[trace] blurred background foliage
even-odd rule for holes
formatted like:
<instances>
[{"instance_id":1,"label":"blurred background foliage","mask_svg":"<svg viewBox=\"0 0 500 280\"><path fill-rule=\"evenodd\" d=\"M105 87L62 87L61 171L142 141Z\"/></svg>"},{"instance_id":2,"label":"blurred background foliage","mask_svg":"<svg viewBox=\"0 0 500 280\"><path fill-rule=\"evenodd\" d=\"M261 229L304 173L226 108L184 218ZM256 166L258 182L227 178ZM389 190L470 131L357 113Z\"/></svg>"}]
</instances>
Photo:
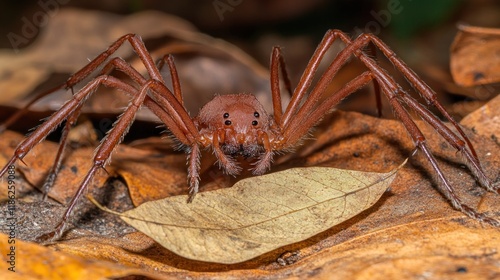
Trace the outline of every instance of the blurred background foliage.
<instances>
[{"instance_id":1,"label":"blurred background foliage","mask_svg":"<svg viewBox=\"0 0 500 280\"><path fill-rule=\"evenodd\" d=\"M145 10L153 10L162 11L182 18L194 24L201 32L224 39L235 44L254 57L263 65L267 67L269 60L269 53L273 45L284 45L286 60L292 74L292 82L296 82L312 52L327 29L334 28L340 29L354 36L362 32L372 32L380 37L427 82L441 95L447 93L458 94L440 98L443 103L464 99L459 90L442 85L452 83L449 73L449 48L457 30L457 24L462 23L487 27L500 27L500 1L496 0L358 0L313 0L309 1L295 0L212 0L206 1L190 0L180 1L134 0L123 1L111 0L41 0L35 1L19 0L17 1L1 1L0 6L0 48L13 48L7 36L10 32L20 34L26 20L30 21L44 6L55 7L50 11L57 14L57 10L69 7L104 11L115 14L126 15ZM36 40L31 37L29 43L25 47Z\"/></svg>"},{"instance_id":2,"label":"blurred background foliage","mask_svg":"<svg viewBox=\"0 0 500 280\"><path fill-rule=\"evenodd\" d=\"M1 1L0 6L0 47L9 49L9 43L5 36L10 32L20 32L23 24L22 17L30 19L40 8L42 2L47 5L56 4L59 8L75 7L105 11L124 15L144 10L156 10L179 16L193 23L202 31L212 35L227 38L250 38L266 32L274 32L287 35L300 34L308 34L321 37L326 29L337 28L350 32L357 30L369 31L387 36L394 36L400 39L408 39L426 32L434 32L438 28L448 25L452 26L461 21L474 25L495 27L500 25L500 2L495 0L442 0L438 1L428 0L336 0L332 1L322 0L301 1L297 0L216 0L202 1L192 0L180 1L134 0L123 1L111 0L41 0L37 1L19 0L17 1ZM378 23L378 27L369 23L374 21Z\"/></svg>"}]
</instances>

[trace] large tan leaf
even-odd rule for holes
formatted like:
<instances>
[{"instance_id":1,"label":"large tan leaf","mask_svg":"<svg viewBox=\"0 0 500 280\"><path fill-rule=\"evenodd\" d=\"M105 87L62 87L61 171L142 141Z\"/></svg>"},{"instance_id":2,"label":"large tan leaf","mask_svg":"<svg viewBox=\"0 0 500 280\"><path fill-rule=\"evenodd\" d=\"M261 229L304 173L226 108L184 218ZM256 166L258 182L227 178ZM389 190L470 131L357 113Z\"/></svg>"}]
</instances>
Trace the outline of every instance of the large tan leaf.
<instances>
[{"instance_id":1,"label":"large tan leaf","mask_svg":"<svg viewBox=\"0 0 500 280\"><path fill-rule=\"evenodd\" d=\"M168 249L184 257L196 260L221 263L236 263L248 260L277 248L306 239L352 217L373 205L387 189L394 178L397 170L386 173L365 172L322 167L296 168L240 181L233 187L199 194L193 203L186 203L187 195L170 197L162 200L145 203L134 209L120 215L123 220L154 239Z\"/></svg>"}]
</instances>

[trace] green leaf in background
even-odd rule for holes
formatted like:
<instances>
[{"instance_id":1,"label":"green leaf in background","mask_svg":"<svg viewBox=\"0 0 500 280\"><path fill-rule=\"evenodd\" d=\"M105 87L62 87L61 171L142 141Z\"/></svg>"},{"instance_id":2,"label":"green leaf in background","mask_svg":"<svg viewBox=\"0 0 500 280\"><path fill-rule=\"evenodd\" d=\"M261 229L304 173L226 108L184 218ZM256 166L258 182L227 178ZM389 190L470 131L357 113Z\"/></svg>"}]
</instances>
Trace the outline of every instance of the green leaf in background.
<instances>
[{"instance_id":1,"label":"green leaf in background","mask_svg":"<svg viewBox=\"0 0 500 280\"><path fill-rule=\"evenodd\" d=\"M386 9L392 5L395 5L399 7L400 12L391 15L391 20L389 25L394 35L400 38L406 38L412 36L414 33L433 26L445 20L455 12L461 5L463 1L451 0L441 0L437 1L433 0L382 0L380 5L381 9Z\"/></svg>"}]
</instances>

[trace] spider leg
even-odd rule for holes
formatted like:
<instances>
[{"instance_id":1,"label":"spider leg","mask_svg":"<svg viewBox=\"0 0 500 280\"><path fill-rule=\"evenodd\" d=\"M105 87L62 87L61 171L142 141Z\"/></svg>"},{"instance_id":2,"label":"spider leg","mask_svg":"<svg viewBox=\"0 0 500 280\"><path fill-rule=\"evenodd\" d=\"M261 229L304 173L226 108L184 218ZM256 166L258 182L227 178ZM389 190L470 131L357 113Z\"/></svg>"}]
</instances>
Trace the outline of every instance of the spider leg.
<instances>
[{"instance_id":1,"label":"spider leg","mask_svg":"<svg viewBox=\"0 0 500 280\"><path fill-rule=\"evenodd\" d=\"M330 64L309 94L300 107L300 104L305 96L306 92L309 88L318 66L325 53L335 40L341 36L341 32L334 30L329 30L326 34L310 60L286 110L281 123L284 139L295 139L293 140L286 140L288 146L292 145L304 135L309 130L311 126L305 126L302 122L291 121L290 117L293 113L295 120L306 120L312 124L317 122L308 117L313 112L323 94L333 78L353 54L357 50L364 45L351 44L347 44L345 48L337 54L335 58ZM376 89L380 88L377 82L376 85Z\"/></svg>"},{"instance_id":2,"label":"spider leg","mask_svg":"<svg viewBox=\"0 0 500 280\"><path fill-rule=\"evenodd\" d=\"M15 163L17 159L22 160L30 150L40 142L44 140L46 136L50 133L76 110L80 104L87 97L101 84L108 84L110 83L107 76L100 76L90 82L76 94L75 94L73 98L68 101L57 111L43 123L18 145L13 156L8 163L0 172L0 178L4 174L7 169L7 166Z\"/></svg>"},{"instance_id":3,"label":"spider leg","mask_svg":"<svg viewBox=\"0 0 500 280\"><path fill-rule=\"evenodd\" d=\"M188 129L184 122L192 122L186 112L181 116L177 113L174 112L174 108L167 104L173 99L166 98L163 96L173 95L168 88L164 87L163 90L164 94L155 94L156 98L161 99L163 104L167 105L163 108L153 99L149 96L146 96L144 103L153 113L159 117L161 121L165 124L175 137L184 145L189 146L194 142L191 140L197 136L192 134L189 140L186 134ZM142 86L148 81L124 60L121 58L115 57L102 69L101 74L109 73L113 70L116 69L124 73L134 80L138 84ZM183 105L177 105L177 109ZM173 118L174 114L177 118ZM124 91L127 93L131 91ZM170 108L168 109L162 109L164 108ZM190 126L194 127L194 124Z\"/></svg>"},{"instance_id":4,"label":"spider leg","mask_svg":"<svg viewBox=\"0 0 500 280\"><path fill-rule=\"evenodd\" d=\"M410 69L384 44L375 36L371 34L362 34L352 42L344 32L337 30L331 30L327 32L322 43L318 48L322 53L324 48L330 46L333 40L340 38L347 46L337 56L325 73L316 86L311 92L309 97L299 110L311 111L319 95L324 89L338 69L345 60L343 57L349 54L354 54L365 64L367 68L376 73L378 82L384 82L389 85L394 85L393 90L403 95L406 95L392 78L372 59L362 51L363 47L367 45L371 42L381 49L384 53L405 76L410 82L415 89L426 97L426 99L437 107L447 119L452 119L435 98L435 93ZM444 125L435 117L427 117L433 114L421 105L415 110L420 114L423 119L436 128L438 126L437 132L451 144L465 155L465 163L477 178L480 183L488 190L496 189L491 182L486 176L479 163L479 161L470 141L461 128L454 120L451 122L463 138L458 137L454 132ZM307 69L304 75L309 79L315 69ZM429 112L424 116L421 112L423 111ZM468 150L463 142L467 143ZM423 109L419 112L419 108Z\"/></svg>"},{"instance_id":5,"label":"spider leg","mask_svg":"<svg viewBox=\"0 0 500 280\"><path fill-rule=\"evenodd\" d=\"M415 144L424 154L429 161L439 178L441 183L438 185L441 192L451 203L455 208L470 217L495 226L500 226L500 221L478 212L465 204L461 200L456 194L455 190L448 181L441 170L436 160L426 144L426 139L409 114L399 101L395 90L385 83L381 82L381 86L389 101L395 113L411 136Z\"/></svg>"},{"instance_id":6,"label":"spider leg","mask_svg":"<svg viewBox=\"0 0 500 280\"><path fill-rule=\"evenodd\" d=\"M160 71L164 66L165 63L167 63L171 75L171 79L174 93L179 103L184 107L186 107L184 105L181 88L177 70L175 65L173 56L171 54L167 54L169 55L166 55L159 61L157 66Z\"/></svg>"},{"instance_id":7,"label":"spider leg","mask_svg":"<svg viewBox=\"0 0 500 280\"><path fill-rule=\"evenodd\" d=\"M143 42L139 35L134 34L130 33L125 35L121 37L110 45L106 50L97 56L90 62L80 70L74 74L68 79L67 84L76 84L86 78L108 59L117 49L127 41L128 41L143 63L147 71L151 78L160 81L164 81L159 71L156 67Z\"/></svg>"},{"instance_id":8,"label":"spider leg","mask_svg":"<svg viewBox=\"0 0 500 280\"><path fill-rule=\"evenodd\" d=\"M308 113L312 111L319 101L322 95L340 69L351 57L355 52L364 46L360 44L346 44L346 47L340 51L320 78L305 100L304 99L322 59L335 40L342 37L343 33L337 30L329 30L325 35L312 56L294 92L291 100L285 111L281 124L283 131L288 131L287 135L283 134L286 139L294 130L287 127L292 125L291 116L295 117L299 115L305 117ZM377 91L378 85L375 86Z\"/></svg>"},{"instance_id":9,"label":"spider leg","mask_svg":"<svg viewBox=\"0 0 500 280\"><path fill-rule=\"evenodd\" d=\"M147 82L133 99L124 112L115 123L112 129L108 133L96 150L93 161L93 165L88 172L71 201L62 219L52 232L45 234L37 239L41 241L47 241L60 238L64 230L74 208L92 180L95 174L99 169L104 167L110 161L111 154L121 141L133 122L134 119L137 112L143 103L151 84L155 81L151 79L151 82Z\"/></svg>"},{"instance_id":10,"label":"spider leg","mask_svg":"<svg viewBox=\"0 0 500 280\"><path fill-rule=\"evenodd\" d=\"M171 73L174 90L174 94L163 84L159 82L152 83L150 86L150 94L153 98L149 96L145 97L144 104L156 115L160 118L160 119L181 144L185 146L188 153L188 183L190 187L190 197L187 201L192 201L199 188L199 178L200 166L199 162L200 154L200 149L197 142L199 138L199 134L192 120L189 116L183 105L183 101L180 87L180 83L172 56L168 55L158 62L160 70L166 61ZM104 73L110 72L114 69L120 70L129 76L138 84L144 86L146 79L125 61L120 58L115 58L101 71Z\"/></svg>"},{"instance_id":11,"label":"spider leg","mask_svg":"<svg viewBox=\"0 0 500 280\"><path fill-rule=\"evenodd\" d=\"M478 212L463 203L456 194L455 190L448 181L441 170L437 162L425 143L425 138L419 128L418 128L400 102L400 99L416 111L422 118L425 121L435 128L438 133L453 146L465 155L465 162L476 176L481 184L490 190L494 190L489 180L484 174L477 160L470 159L476 157L468 151L463 141L427 109L421 105L408 95L376 62L368 57L358 50L357 55L375 75L397 116L410 134L415 144L424 154L431 164L439 178L441 192L452 204L456 209L473 218L496 226L500 226L500 221ZM352 42L352 45L361 44L371 37L362 35Z\"/></svg>"},{"instance_id":12,"label":"spider leg","mask_svg":"<svg viewBox=\"0 0 500 280\"><path fill-rule=\"evenodd\" d=\"M241 167L237 164L236 160L229 156L224 153L221 148L220 143L224 143L225 135L223 130L216 130L213 134L212 138L212 142L213 150L220 168L224 170L228 175L234 176L238 175L241 171Z\"/></svg>"},{"instance_id":13,"label":"spider leg","mask_svg":"<svg viewBox=\"0 0 500 280\"><path fill-rule=\"evenodd\" d=\"M281 123L282 115L283 114L282 107L280 87L279 69L279 58L281 57L280 48L276 47L273 50L271 58L271 67L270 71L271 79L270 77L271 85L272 98L273 106L273 113L274 119L278 124Z\"/></svg>"},{"instance_id":14,"label":"spider leg","mask_svg":"<svg viewBox=\"0 0 500 280\"><path fill-rule=\"evenodd\" d=\"M186 135L190 143L194 143L198 134L197 130L189 115L176 98L171 99L169 95L174 96L166 86L164 86L164 81L159 70L154 63L152 58L149 54L140 36L133 34L128 34L123 36L116 41L105 51L99 55L93 60L69 79L69 81L78 82L90 74L121 46L126 41L128 41L141 60L151 78L162 83L155 83L151 86L155 88L150 92L153 93L158 89L161 88L161 93L166 92L171 94L156 94L155 97L157 97L156 101L172 115L172 118ZM180 87L176 90L180 94Z\"/></svg>"},{"instance_id":15,"label":"spider leg","mask_svg":"<svg viewBox=\"0 0 500 280\"><path fill-rule=\"evenodd\" d=\"M479 163L471 152L465 148L463 141L454 134L450 132L449 128L439 121L439 119L435 116L421 104L417 102L414 98L406 94L401 94L399 98L408 105L412 108L428 123L446 139L453 147L459 151L464 155L466 160L464 161L480 183L483 186L488 190L494 192L498 192L500 185L493 185L491 182L482 171L482 168Z\"/></svg>"},{"instance_id":16,"label":"spider leg","mask_svg":"<svg viewBox=\"0 0 500 280\"><path fill-rule=\"evenodd\" d=\"M373 79L372 81L374 86L374 90L375 98L377 109L377 113L378 117L382 117L382 102L381 98L380 85L379 85L377 80ZM373 44L369 44L366 53L367 51L368 56L374 59L375 61L376 57L376 46Z\"/></svg>"},{"instance_id":17,"label":"spider leg","mask_svg":"<svg viewBox=\"0 0 500 280\"><path fill-rule=\"evenodd\" d=\"M294 115L311 84L314 76L318 68L320 63L326 52L336 38L328 35L332 32L328 31L316 49L307 66L300 80L293 93L290 101L281 120L280 127L284 130L291 120L291 116Z\"/></svg>"},{"instance_id":18,"label":"spider leg","mask_svg":"<svg viewBox=\"0 0 500 280\"><path fill-rule=\"evenodd\" d=\"M96 69L126 41L128 40L146 67L150 76L158 80L163 81L159 71L155 66L142 41L139 36L132 34L127 34L116 41L105 51L99 55L79 71L74 74L63 84L52 89L45 91L38 95L20 110L6 120L0 127L0 133L4 130L28 111L29 107L42 98L62 88L72 88L78 83L87 77ZM76 120L79 114L75 112L70 117L63 131L55 161L43 185L44 199L46 198L48 191L53 184L55 180L63 158L66 145L67 134L71 126ZM174 135L184 144L193 143L187 139L182 131L187 131L183 121L177 120L177 125L174 125L175 121L155 104L148 96L148 100L145 104L155 108L156 113L171 130ZM102 73L109 72L115 68L127 74L142 86L146 80L134 69L122 59L116 58L107 63L103 68ZM182 102L178 77L171 57L168 62L172 74L172 78L174 86L174 91L178 99ZM10 162L15 163L14 158ZM177 129L179 125L182 129Z\"/></svg>"},{"instance_id":19,"label":"spider leg","mask_svg":"<svg viewBox=\"0 0 500 280\"><path fill-rule=\"evenodd\" d=\"M291 84L288 73L286 69L286 66L280 47L275 46L273 49L271 57L270 69L270 73L271 89L273 101L273 110L274 120L279 124L281 123L282 115L283 115L281 98L280 85L279 71L281 68L281 74L284 80L285 87L290 95L292 93Z\"/></svg>"},{"instance_id":20,"label":"spider leg","mask_svg":"<svg viewBox=\"0 0 500 280\"><path fill-rule=\"evenodd\" d=\"M69 131L76 121L83 104L83 101L76 110L68 118L64 127L60 141L59 146L54 163L49 171L42 188L43 200L46 200L49 190L56 180L58 171L59 171L64 156L64 152L67 146L67 138ZM144 103L149 109L153 111L171 131L181 143L185 145L190 144L184 133L180 131L168 113L166 112L159 106L147 95ZM146 82L145 78L121 58L115 57L105 65L101 71L100 75L104 75L111 72L112 70L117 69L126 74L139 84L143 86ZM67 83L56 88L66 87L67 88L75 86ZM43 96L54 91L50 90L51 91L44 92ZM125 90L128 94L131 90ZM29 103L34 103L35 100Z\"/></svg>"},{"instance_id":21,"label":"spider leg","mask_svg":"<svg viewBox=\"0 0 500 280\"><path fill-rule=\"evenodd\" d=\"M373 81L375 77L373 73L369 71L363 73L346 84L339 90L328 97L318 106L309 112L300 110L296 117L300 121L290 122L290 125L282 132L286 141L282 142L279 149L287 149L293 147L309 130L312 127L320 121L327 114L334 109L334 107L338 104L345 98L359 89L363 87L371 81Z\"/></svg>"},{"instance_id":22,"label":"spider leg","mask_svg":"<svg viewBox=\"0 0 500 280\"><path fill-rule=\"evenodd\" d=\"M165 110L178 126L181 131L185 136L186 142L183 143L190 148L187 149L188 153L188 180L190 191L190 197L187 202L191 201L198 190L199 182L199 175L200 169L199 160L200 156L199 151L199 147L200 135L194 123L185 109L177 100L177 99L164 84L156 80L148 80L151 95L161 108ZM238 170L236 164L231 164L230 159L225 166L226 170L229 174L235 174L233 170Z\"/></svg>"},{"instance_id":23,"label":"spider leg","mask_svg":"<svg viewBox=\"0 0 500 280\"><path fill-rule=\"evenodd\" d=\"M274 153L272 148L271 145L268 134L262 131L259 131L258 139L259 143L263 145L264 146L265 152L260 156L259 160L255 163L255 167L252 172L255 175L261 175L265 173L266 171L270 169L273 158Z\"/></svg>"},{"instance_id":24,"label":"spider leg","mask_svg":"<svg viewBox=\"0 0 500 280\"><path fill-rule=\"evenodd\" d=\"M143 43L141 37L135 34L126 34L111 44L104 52L100 54L80 70L74 74L63 84L43 92L39 94L20 110L8 118L5 122L0 125L0 132L3 131L26 113L30 106L31 106L42 98L60 89L64 88L69 89L83 80L93 72L113 54L125 41L129 41L134 50L138 55L146 68L151 77L160 81L163 81L158 69L156 68L154 63Z\"/></svg>"},{"instance_id":25,"label":"spider leg","mask_svg":"<svg viewBox=\"0 0 500 280\"><path fill-rule=\"evenodd\" d=\"M43 194L42 200L44 201L47 199L48 193L50 189L53 185L57 177L57 175L61 167L64 157L65 151L68 145L68 140L69 132L76 122L80 114L83 102L78 105L78 106L70 115L66 120L59 143L58 151L57 151L54 163L49 171L43 184L41 189Z\"/></svg>"},{"instance_id":26,"label":"spider leg","mask_svg":"<svg viewBox=\"0 0 500 280\"><path fill-rule=\"evenodd\" d=\"M57 173L59 172L63 159L65 150L66 150L69 132L76 122L80 114L83 102L78 105L78 106L72 114L67 118L59 143L59 147L55 158L54 163L49 171L47 176L42 186L43 200L45 201L48 195L49 190L53 185L57 177ZM103 67L99 76L106 75L110 73L115 67L132 77L138 84L141 78L145 81L142 77L138 72L132 72L136 70L134 69L130 70L125 67L122 67L118 60L124 61L120 58L114 58ZM74 84L65 83L61 86L57 88L63 87L68 88L73 88Z\"/></svg>"},{"instance_id":27,"label":"spider leg","mask_svg":"<svg viewBox=\"0 0 500 280\"><path fill-rule=\"evenodd\" d=\"M97 170L105 164L111 154L112 149L117 146L119 142L128 129L133 119L138 108L142 103L146 106L163 121L169 118L172 113L163 108L147 95L148 90L153 95L159 95L156 91L164 92L166 88L158 87L159 82L155 80L150 80L144 84L140 92L134 87L112 76L101 75L90 82L78 92L56 112L36 129L33 133L19 144L9 162L0 172L0 177L4 174L10 165L14 164L18 159L22 160L29 151L40 142L56 127L66 119L75 118L85 99L89 97L97 88L99 85L103 85L116 88L134 96L131 104L120 118L100 145L94 159L94 165L89 171L82 183L75 196L71 201L62 221L58 225L55 231L41 237L41 240L55 239L59 237L63 231L74 207ZM194 168L191 177L197 178L197 173L199 168ZM165 95L174 99L176 98L167 91ZM175 127L175 123L173 123L172 129ZM182 139L188 139L185 135ZM191 144L191 142L186 142L186 144ZM193 150L197 150L195 145Z\"/></svg>"},{"instance_id":28,"label":"spider leg","mask_svg":"<svg viewBox=\"0 0 500 280\"><path fill-rule=\"evenodd\" d=\"M200 158L201 156L199 144L195 143L190 147L188 158L188 183L190 187L188 199L188 203L192 202L199 189L199 185L200 177L199 175L200 171Z\"/></svg>"},{"instance_id":29,"label":"spider leg","mask_svg":"<svg viewBox=\"0 0 500 280\"><path fill-rule=\"evenodd\" d=\"M128 41L143 63L149 75L153 79L163 82L163 78L144 45L140 36L133 34L126 34L114 42L103 52L97 56L90 62L70 77L65 84L46 92L48 94L53 91L63 87L70 88L80 82L92 73L101 65L122 45L127 41ZM180 127L183 132L189 131L187 134L191 144L194 140L194 135L196 135L197 131L187 112L185 114L181 112L173 115L174 122ZM143 81L145 81L143 77L139 74L139 76L135 75L136 70L130 70L133 69L129 64L119 69L138 81L137 80L140 75ZM171 103L161 96L158 101L163 106L168 106L171 110L175 107L177 112L182 111L183 106L171 105L166 103ZM174 84L179 84L177 76L173 74ZM180 87L175 87L176 95L180 95ZM113 66L109 66L105 65L108 71ZM114 59L111 64L117 63L118 60ZM168 66L175 69L174 66Z\"/></svg>"},{"instance_id":30,"label":"spider leg","mask_svg":"<svg viewBox=\"0 0 500 280\"><path fill-rule=\"evenodd\" d=\"M482 184L489 190L495 190L481 168L475 152L466 149L466 143L471 143L461 129L457 128L463 140L437 118L427 109L421 105L415 106L413 101L389 75L372 59L361 50L370 43L374 35L361 35L352 42L345 33L338 30L329 30L313 55L295 91L282 119L283 136L284 141L276 143L277 149L293 146L324 114L340 101L342 95L348 96L351 92L337 93L318 106L321 95L337 72L347 61L352 54L359 58L374 75L368 78L376 81L389 100L397 115L411 135L417 147L422 150L438 175L440 182L444 185L440 189L457 209L472 217L494 225L499 225L498 221L479 213L462 203L438 166L434 158L425 144L425 139L420 131L401 104L399 99L416 110L425 121L432 125L441 136L465 155L466 163ZM347 46L338 53L318 82L309 94L308 98L302 101L310 85L318 65L326 51L337 38L341 39ZM428 88L412 71L400 63L401 68L395 63L397 67L417 90ZM431 99L430 91L422 94L427 94L427 100ZM294 121L289 119L293 113ZM306 126L303 120L308 120ZM352 92L357 88L353 87Z\"/></svg>"},{"instance_id":31,"label":"spider leg","mask_svg":"<svg viewBox=\"0 0 500 280\"><path fill-rule=\"evenodd\" d=\"M473 156L473 160L479 165L479 161L477 155L473 146L459 124L455 121L438 101L436 93L424 82L419 78L417 74L402 61L385 43L373 34L365 34L364 36L368 38L374 45L378 47L387 58L405 77L410 83L423 97L428 103L438 109L441 114L452 124L462 137L467 144Z\"/></svg>"},{"instance_id":32,"label":"spider leg","mask_svg":"<svg viewBox=\"0 0 500 280\"><path fill-rule=\"evenodd\" d=\"M457 136L453 131L446 126L426 108L420 105L414 105L419 103L408 96L397 84L376 62L361 51L361 47L355 50L355 54L366 66L377 74L378 78L388 85L392 87L393 92L397 92L406 103L411 107L428 123L435 128L438 133L449 143L464 155L465 160L464 162L476 177L482 186L489 190L494 191L498 190L498 186L495 187L485 174L480 164L476 153L470 141L457 122L452 119L435 97L435 93L431 90L429 86L419 79L417 75L400 60L387 46L383 45L386 48L382 50L386 55L394 64L398 70L402 72L416 90L424 96L426 100L435 106L452 124L462 137ZM377 47L380 39L370 34L363 34L353 41L348 41L351 46L363 46L373 41ZM340 37L345 41L350 39L344 34Z\"/></svg>"},{"instance_id":33,"label":"spider leg","mask_svg":"<svg viewBox=\"0 0 500 280\"><path fill-rule=\"evenodd\" d=\"M22 160L27 154L30 151L39 143L45 139L50 133L66 119L76 117L81 106L85 99L89 97L97 88L98 86L103 85L110 87L122 88L125 91L131 92L136 91L136 89L114 77L102 75L89 82L89 83L78 92L57 111L52 114L47 120L40 125L16 147L14 154L9 161L0 171L0 177L4 175L7 170L9 165L13 165L18 160Z\"/></svg>"},{"instance_id":34,"label":"spider leg","mask_svg":"<svg viewBox=\"0 0 500 280\"><path fill-rule=\"evenodd\" d=\"M285 130L289 124L291 116L298 110L310 111L315 105L333 77L352 54L356 56L363 62L373 71L384 72L373 60L362 51L363 47L367 46L370 42L383 51L389 59L405 76L418 91L423 94L427 101L431 102L455 127L471 151L472 155L472 159L476 163L472 166L480 166L476 153L469 140L461 128L451 117L437 101L435 97L435 93L410 69L379 39L375 36L370 34L362 34L356 40L352 41L346 34L339 30L329 30L325 35L309 62L288 106L283 117L281 127ZM347 46L341 51L330 65L321 78L304 103L299 109L300 103L311 84L313 76L317 70L318 66L324 55L336 39L341 39ZM377 107L380 107L378 82L374 79L377 102ZM477 173L484 173L481 169ZM383 75L384 77L389 75Z\"/></svg>"},{"instance_id":35,"label":"spider leg","mask_svg":"<svg viewBox=\"0 0 500 280\"><path fill-rule=\"evenodd\" d=\"M173 133L184 145L191 146L190 158L195 160L190 160L190 181L191 189L196 191L198 183L199 164L195 164L199 159L199 149L196 142L199 136L198 132L193 122L179 100L182 100L180 96L180 88L177 75L173 74L173 80L176 96L164 85L163 79L139 36L132 34L127 34L116 41L106 50L69 78L65 84L58 87L56 89L65 87L69 88L80 82L91 74L101 65L126 41L128 41L143 63L152 79L148 81L128 64L124 61L116 58L104 65L102 72L109 72L115 68L127 74L141 86L141 91L137 95L138 89L109 75L100 75L86 85L56 112L17 147L13 156L8 163L0 172L0 177L4 174L9 166L22 159L34 146L40 142L63 121L68 118L76 118L77 112L85 99L101 84L107 86L121 89L130 94L135 95L131 104L99 147L94 160L94 165L89 171L77 193L73 198L62 220L54 232L50 233L42 238L53 239L60 236L64 229L67 220L81 195L97 170L105 164L113 150L127 131L139 106L143 104L148 107L170 128ZM170 69L175 72L175 67L172 60L169 64ZM60 149L64 149L65 140L62 140L62 144ZM58 165L56 160L55 169Z\"/></svg>"}]
</instances>

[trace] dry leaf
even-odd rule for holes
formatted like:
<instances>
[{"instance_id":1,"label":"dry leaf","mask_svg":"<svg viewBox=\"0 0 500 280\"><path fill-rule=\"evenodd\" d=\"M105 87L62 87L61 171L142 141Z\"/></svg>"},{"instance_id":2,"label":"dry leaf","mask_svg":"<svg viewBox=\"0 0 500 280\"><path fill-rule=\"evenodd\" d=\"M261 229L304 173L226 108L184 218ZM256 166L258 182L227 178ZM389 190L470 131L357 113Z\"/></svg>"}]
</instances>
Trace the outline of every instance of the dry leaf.
<instances>
[{"instance_id":1,"label":"dry leaf","mask_svg":"<svg viewBox=\"0 0 500 280\"><path fill-rule=\"evenodd\" d=\"M114 156L109 169L114 171L126 182L133 204L137 206L145 202L180 194L186 192L186 176L185 171L186 155L183 153L176 153L164 154L132 148L122 144L117 150Z\"/></svg>"},{"instance_id":2,"label":"dry leaf","mask_svg":"<svg viewBox=\"0 0 500 280\"><path fill-rule=\"evenodd\" d=\"M476 133L492 139L499 143L500 139L500 95L499 95L480 108L463 118L460 123L465 126L472 127Z\"/></svg>"},{"instance_id":3,"label":"dry leaf","mask_svg":"<svg viewBox=\"0 0 500 280\"><path fill-rule=\"evenodd\" d=\"M476 27L472 26L460 25L459 30L451 47L451 56L450 65L453 78L457 84L464 86L471 86L499 82L500 80L500 57L498 53L500 50L500 29Z\"/></svg>"},{"instance_id":4,"label":"dry leaf","mask_svg":"<svg viewBox=\"0 0 500 280\"><path fill-rule=\"evenodd\" d=\"M298 279L357 279L361 280L404 279L497 279L500 272L498 254L500 239L498 228L488 227L483 227L472 221L446 218L439 218L419 222L409 223L399 226L388 227L334 246L316 254L313 258L309 258L284 271L281 275L293 275Z\"/></svg>"},{"instance_id":5,"label":"dry leaf","mask_svg":"<svg viewBox=\"0 0 500 280\"><path fill-rule=\"evenodd\" d=\"M123 220L151 237L168 249L186 258L210 262L231 264L245 261L280 247L306 239L348 219L373 205L387 189L395 176L397 169L387 173L377 173L345 170L321 167L296 168L239 181L234 187L208 192L200 193L192 203L188 204L186 195L170 197L162 200L145 203L134 209L120 215Z\"/></svg>"},{"instance_id":6,"label":"dry leaf","mask_svg":"<svg viewBox=\"0 0 500 280\"><path fill-rule=\"evenodd\" d=\"M126 267L112 262L99 260L91 260L65 253L56 251L34 243L27 242L17 239L9 239L8 235L0 233L0 251L1 255L0 278L3 279L105 279L124 277L132 275L141 275L150 279L166 279L158 275L155 275L139 269ZM8 243L13 240L16 243Z\"/></svg>"}]
</instances>

